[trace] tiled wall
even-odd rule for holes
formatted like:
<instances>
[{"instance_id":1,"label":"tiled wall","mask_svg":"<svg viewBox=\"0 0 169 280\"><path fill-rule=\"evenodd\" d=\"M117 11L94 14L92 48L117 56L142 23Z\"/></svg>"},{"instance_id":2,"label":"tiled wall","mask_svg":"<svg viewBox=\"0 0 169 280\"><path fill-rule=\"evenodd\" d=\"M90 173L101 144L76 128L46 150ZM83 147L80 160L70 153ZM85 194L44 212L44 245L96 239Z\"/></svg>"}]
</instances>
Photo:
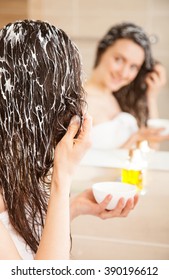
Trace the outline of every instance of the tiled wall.
<instances>
[{"instance_id":1,"label":"tiled wall","mask_svg":"<svg viewBox=\"0 0 169 280\"><path fill-rule=\"evenodd\" d=\"M130 0L55 0L0 0L0 27L9 21L17 19L21 19L26 17L36 19L42 19L50 22L66 31L69 35L76 43L80 50L82 57L85 73L87 78L91 70L93 64L96 45L100 37L104 35L108 28L114 24L124 21L131 21L144 27L148 34L157 36L158 40L157 44L153 45L153 52L155 57L164 64L167 70L168 81L169 79L169 53L168 49L169 43L169 0L144 0L140 1ZM164 118L169 118L169 81L159 96L159 104L160 116ZM166 143L161 146L165 149L169 149L169 143Z\"/></svg>"},{"instance_id":2,"label":"tiled wall","mask_svg":"<svg viewBox=\"0 0 169 280\"><path fill-rule=\"evenodd\" d=\"M27 7L28 1L26 0L9 0L3 1L5 0L0 0L0 28L2 27L9 22L19 19L22 19L27 17Z\"/></svg>"}]
</instances>

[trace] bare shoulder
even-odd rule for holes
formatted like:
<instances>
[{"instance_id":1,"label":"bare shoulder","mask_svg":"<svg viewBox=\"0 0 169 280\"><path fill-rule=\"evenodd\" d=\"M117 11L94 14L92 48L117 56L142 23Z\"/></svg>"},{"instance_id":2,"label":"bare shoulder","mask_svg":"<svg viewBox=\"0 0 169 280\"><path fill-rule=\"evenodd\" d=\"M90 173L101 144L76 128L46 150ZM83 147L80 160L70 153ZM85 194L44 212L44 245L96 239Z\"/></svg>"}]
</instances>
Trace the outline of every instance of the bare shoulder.
<instances>
[{"instance_id":1,"label":"bare shoulder","mask_svg":"<svg viewBox=\"0 0 169 280\"><path fill-rule=\"evenodd\" d=\"M21 259L21 258L10 235L5 227L1 221L0 222L0 260L16 260Z\"/></svg>"}]
</instances>

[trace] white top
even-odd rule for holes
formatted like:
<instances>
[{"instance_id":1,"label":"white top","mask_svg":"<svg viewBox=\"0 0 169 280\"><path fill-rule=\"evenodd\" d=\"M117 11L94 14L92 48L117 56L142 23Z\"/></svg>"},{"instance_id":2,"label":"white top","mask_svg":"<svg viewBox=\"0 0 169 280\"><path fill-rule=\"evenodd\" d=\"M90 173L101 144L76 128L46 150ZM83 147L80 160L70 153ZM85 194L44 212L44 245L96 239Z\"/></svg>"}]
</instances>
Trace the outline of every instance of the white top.
<instances>
[{"instance_id":1,"label":"white top","mask_svg":"<svg viewBox=\"0 0 169 280\"><path fill-rule=\"evenodd\" d=\"M120 147L128 140L130 136L138 130L137 122L135 118L130 114L129 113L121 112L113 120L109 121L93 126L92 133L92 144L93 142L92 148L103 149L116 149Z\"/></svg>"},{"instance_id":2,"label":"white top","mask_svg":"<svg viewBox=\"0 0 169 280\"><path fill-rule=\"evenodd\" d=\"M27 260L25 259L31 260L29 259L33 259L33 254L30 248L26 243L22 237L15 231L11 224L9 220L9 217L7 211L0 213L0 220L6 228L8 231L19 253L22 259Z\"/></svg>"}]
</instances>

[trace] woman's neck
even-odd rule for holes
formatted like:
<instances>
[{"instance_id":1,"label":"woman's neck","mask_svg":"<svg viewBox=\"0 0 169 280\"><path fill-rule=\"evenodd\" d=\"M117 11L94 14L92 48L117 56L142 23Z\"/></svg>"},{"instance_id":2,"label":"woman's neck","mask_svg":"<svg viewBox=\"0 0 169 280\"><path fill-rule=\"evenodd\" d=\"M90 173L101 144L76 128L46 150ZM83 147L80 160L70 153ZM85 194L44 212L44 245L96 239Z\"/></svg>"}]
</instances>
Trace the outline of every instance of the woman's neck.
<instances>
[{"instance_id":1,"label":"woman's neck","mask_svg":"<svg viewBox=\"0 0 169 280\"><path fill-rule=\"evenodd\" d=\"M0 213L4 212L6 209L5 210L5 206L2 195L0 192Z\"/></svg>"},{"instance_id":2,"label":"woman's neck","mask_svg":"<svg viewBox=\"0 0 169 280\"><path fill-rule=\"evenodd\" d=\"M106 86L102 80L102 78L101 80L96 72L96 70L93 70L93 71L89 79L88 80L85 85L86 91L88 90L86 89L90 89L89 92L90 93L91 91L94 96L96 94L97 96L102 95L106 95L104 94L111 96L112 96L112 91L107 87Z\"/></svg>"}]
</instances>

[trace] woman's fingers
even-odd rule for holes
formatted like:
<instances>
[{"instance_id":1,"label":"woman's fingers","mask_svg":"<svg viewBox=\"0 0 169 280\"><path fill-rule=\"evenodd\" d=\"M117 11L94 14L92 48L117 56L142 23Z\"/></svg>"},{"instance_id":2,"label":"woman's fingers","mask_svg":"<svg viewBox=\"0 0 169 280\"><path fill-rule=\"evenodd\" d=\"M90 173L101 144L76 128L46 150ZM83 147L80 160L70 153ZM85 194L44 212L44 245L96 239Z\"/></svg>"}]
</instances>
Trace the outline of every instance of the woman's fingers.
<instances>
[{"instance_id":1,"label":"woman's fingers","mask_svg":"<svg viewBox=\"0 0 169 280\"><path fill-rule=\"evenodd\" d=\"M146 78L146 82L148 86L149 90L153 95L153 93L158 91L160 88L166 84L166 73L165 69L162 65L158 63L158 64L155 65L153 71L147 74Z\"/></svg>"},{"instance_id":2,"label":"woman's fingers","mask_svg":"<svg viewBox=\"0 0 169 280\"><path fill-rule=\"evenodd\" d=\"M139 195L137 193L134 197L134 208L138 202L139 198Z\"/></svg>"},{"instance_id":3,"label":"woman's fingers","mask_svg":"<svg viewBox=\"0 0 169 280\"><path fill-rule=\"evenodd\" d=\"M70 123L68 127L67 134L66 132L65 136L71 139L73 139L76 135L80 127L80 125L81 121L79 116L77 115L75 115L75 117L74 115L70 121Z\"/></svg>"},{"instance_id":4,"label":"woman's fingers","mask_svg":"<svg viewBox=\"0 0 169 280\"><path fill-rule=\"evenodd\" d=\"M85 116L84 119L82 126L80 127L81 121L79 116L75 115L76 116L73 116L68 127L68 129L66 133L63 138L63 142L65 140L71 141L72 145L75 144L79 146L83 145L84 143L87 147L91 145L90 132L91 132L92 124L92 118L88 115ZM75 137L80 129L80 132L77 138L75 138Z\"/></svg>"},{"instance_id":5,"label":"woman's fingers","mask_svg":"<svg viewBox=\"0 0 169 280\"><path fill-rule=\"evenodd\" d=\"M80 133L78 137L79 139L84 138L90 138L90 135L92 127L92 117L90 115L86 114L85 114L83 122Z\"/></svg>"},{"instance_id":6,"label":"woman's fingers","mask_svg":"<svg viewBox=\"0 0 169 280\"><path fill-rule=\"evenodd\" d=\"M111 195L107 195L103 201L99 204L100 208L101 211L105 210L112 198L112 196Z\"/></svg>"},{"instance_id":7,"label":"woman's fingers","mask_svg":"<svg viewBox=\"0 0 169 280\"><path fill-rule=\"evenodd\" d=\"M134 195L136 196L127 200L126 205L124 198L120 198L116 207L112 210L105 210L100 213L100 218L105 219L109 219L115 217L124 217L128 216L129 212L134 209L138 201L139 197L138 195Z\"/></svg>"},{"instance_id":8,"label":"woman's fingers","mask_svg":"<svg viewBox=\"0 0 169 280\"><path fill-rule=\"evenodd\" d=\"M164 67L162 66L164 65L162 65L158 63L158 64L155 65L153 71L151 72L146 76L151 77L153 77L151 78L156 80L158 77L158 79L163 86L166 82L166 71Z\"/></svg>"},{"instance_id":9,"label":"woman's fingers","mask_svg":"<svg viewBox=\"0 0 169 280\"><path fill-rule=\"evenodd\" d=\"M151 142L151 141L156 142L161 142L169 139L169 135L163 135L162 132L166 129L162 127L160 128L143 127L138 131L138 132L140 140L146 139L147 140Z\"/></svg>"},{"instance_id":10,"label":"woman's fingers","mask_svg":"<svg viewBox=\"0 0 169 280\"><path fill-rule=\"evenodd\" d=\"M163 86L166 82L166 71L164 67L164 66L159 63L157 63L154 67L154 72L157 74L161 81L161 83Z\"/></svg>"}]
</instances>

